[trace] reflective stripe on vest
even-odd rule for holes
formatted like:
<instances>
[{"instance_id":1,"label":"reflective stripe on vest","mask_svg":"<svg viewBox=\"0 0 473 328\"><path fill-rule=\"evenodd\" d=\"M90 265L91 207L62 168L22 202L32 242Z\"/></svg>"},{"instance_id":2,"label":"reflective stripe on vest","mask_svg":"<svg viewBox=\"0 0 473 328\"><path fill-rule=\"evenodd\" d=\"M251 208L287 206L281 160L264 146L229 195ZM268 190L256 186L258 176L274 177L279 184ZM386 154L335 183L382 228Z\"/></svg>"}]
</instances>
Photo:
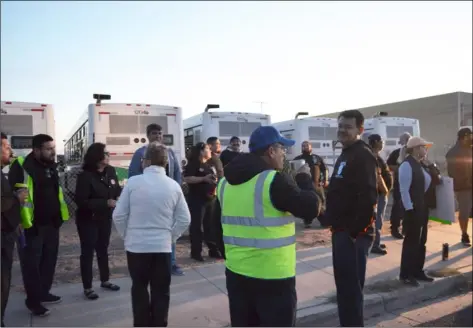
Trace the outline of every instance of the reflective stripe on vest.
<instances>
[{"instance_id":1,"label":"reflective stripe on vest","mask_svg":"<svg viewBox=\"0 0 473 328\"><path fill-rule=\"evenodd\" d=\"M34 218L34 210L33 191L34 187L33 184L33 180L31 177L23 167L24 162L25 158L20 155L16 160L20 166L23 170L23 175L24 179L23 183L16 183L13 187L20 188L26 188L28 191L28 196L25 202L20 209L20 214L23 228L27 229L32 227ZM69 213L66 201L65 202L61 186L59 186L58 197L60 205L60 211L61 217L63 221L67 221L69 218Z\"/></svg>"},{"instance_id":2,"label":"reflective stripe on vest","mask_svg":"<svg viewBox=\"0 0 473 328\"><path fill-rule=\"evenodd\" d=\"M275 227L282 226L294 223L294 217L265 217L264 214L263 202L264 184L265 181L271 171L263 171L257 178L255 186L254 211L255 217L228 216L223 215L221 219L223 224L227 224L243 226L264 227ZM265 239L247 238L223 236L223 240L225 244L230 244L239 246L259 248L274 248L281 247L293 244L296 242L296 236L294 236L272 239ZM222 180L219 192L219 199L223 208L224 191L227 183L226 179Z\"/></svg>"},{"instance_id":3,"label":"reflective stripe on vest","mask_svg":"<svg viewBox=\"0 0 473 328\"><path fill-rule=\"evenodd\" d=\"M296 258L296 242L294 218L287 213L277 210L271 203L269 191L276 172L271 170L261 173L245 183L238 185L228 185L226 178L222 179L218 187L218 196L222 211L223 240L225 245L226 259L226 265L229 270L242 275L262 279L282 279L295 276Z\"/></svg>"}]
</instances>

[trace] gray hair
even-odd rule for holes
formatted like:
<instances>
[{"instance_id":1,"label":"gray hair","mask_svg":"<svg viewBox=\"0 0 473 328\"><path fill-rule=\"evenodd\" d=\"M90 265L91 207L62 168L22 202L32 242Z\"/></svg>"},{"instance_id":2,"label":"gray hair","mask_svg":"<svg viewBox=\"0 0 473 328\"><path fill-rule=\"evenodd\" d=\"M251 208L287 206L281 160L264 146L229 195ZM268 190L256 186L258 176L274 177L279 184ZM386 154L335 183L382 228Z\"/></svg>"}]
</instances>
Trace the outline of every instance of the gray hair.
<instances>
[{"instance_id":1,"label":"gray hair","mask_svg":"<svg viewBox=\"0 0 473 328\"><path fill-rule=\"evenodd\" d=\"M168 151L166 146L160 143L155 141L155 142L150 143L147 148L145 154L145 160L149 160L151 165L159 166L164 167L168 164Z\"/></svg>"}]
</instances>

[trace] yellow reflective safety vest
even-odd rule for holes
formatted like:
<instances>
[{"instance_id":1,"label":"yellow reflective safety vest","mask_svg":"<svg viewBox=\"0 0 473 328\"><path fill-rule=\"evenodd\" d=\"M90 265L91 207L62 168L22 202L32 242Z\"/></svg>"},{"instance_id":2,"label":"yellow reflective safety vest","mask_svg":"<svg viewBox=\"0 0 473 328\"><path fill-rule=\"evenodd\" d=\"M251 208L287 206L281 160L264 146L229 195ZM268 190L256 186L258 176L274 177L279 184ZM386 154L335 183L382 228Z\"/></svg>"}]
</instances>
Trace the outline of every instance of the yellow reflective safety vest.
<instances>
[{"instance_id":1,"label":"yellow reflective safety vest","mask_svg":"<svg viewBox=\"0 0 473 328\"><path fill-rule=\"evenodd\" d=\"M25 230L33 226L34 214L33 189L33 180L29 174L24 170L23 166L25 158L20 156L16 160L12 162L10 166L16 161L18 161L18 163L23 169L23 173L24 179L23 183L17 183L13 186L16 188L28 188L28 196L26 201L21 207L20 211L22 226ZM69 218L69 213L67 205L64 199L63 191L60 185L58 195L60 206L61 219L66 222Z\"/></svg>"},{"instance_id":2,"label":"yellow reflective safety vest","mask_svg":"<svg viewBox=\"0 0 473 328\"><path fill-rule=\"evenodd\" d=\"M290 214L277 210L272 204L270 197L270 187L277 171L267 170L257 175L245 183L238 185L230 185L224 177L218 185L217 194L222 210L223 241L225 246L226 266L229 270L238 274L254 278L265 279L282 279L296 276L296 239L294 218Z\"/></svg>"}]
</instances>

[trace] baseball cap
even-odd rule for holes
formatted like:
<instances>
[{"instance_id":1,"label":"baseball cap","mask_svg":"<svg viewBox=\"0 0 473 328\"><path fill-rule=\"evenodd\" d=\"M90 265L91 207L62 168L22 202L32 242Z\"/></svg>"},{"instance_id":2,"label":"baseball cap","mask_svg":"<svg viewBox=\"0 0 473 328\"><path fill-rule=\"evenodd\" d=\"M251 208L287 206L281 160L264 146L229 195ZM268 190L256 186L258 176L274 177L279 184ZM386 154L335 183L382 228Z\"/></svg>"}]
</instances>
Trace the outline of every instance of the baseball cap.
<instances>
[{"instance_id":1,"label":"baseball cap","mask_svg":"<svg viewBox=\"0 0 473 328\"><path fill-rule=\"evenodd\" d=\"M472 134L472 130L470 128L466 127L465 128L461 128L457 133L457 135L459 138L467 136Z\"/></svg>"},{"instance_id":2,"label":"baseball cap","mask_svg":"<svg viewBox=\"0 0 473 328\"><path fill-rule=\"evenodd\" d=\"M277 143L281 144L286 147L290 147L294 145L296 141L285 138L281 135L277 129L272 126L261 126L254 130L250 137L249 144L249 148L250 152L256 151Z\"/></svg>"},{"instance_id":3,"label":"baseball cap","mask_svg":"<svg viewBox=\"0 0 473 328\"><path fill-rule=\"evenodd\" d=\"M425 146L429 148L430 147L434 144L420 137L411 137L408 141L406 147L408 148L412 148L420 146Z\"/></svg>"}]
</instances>

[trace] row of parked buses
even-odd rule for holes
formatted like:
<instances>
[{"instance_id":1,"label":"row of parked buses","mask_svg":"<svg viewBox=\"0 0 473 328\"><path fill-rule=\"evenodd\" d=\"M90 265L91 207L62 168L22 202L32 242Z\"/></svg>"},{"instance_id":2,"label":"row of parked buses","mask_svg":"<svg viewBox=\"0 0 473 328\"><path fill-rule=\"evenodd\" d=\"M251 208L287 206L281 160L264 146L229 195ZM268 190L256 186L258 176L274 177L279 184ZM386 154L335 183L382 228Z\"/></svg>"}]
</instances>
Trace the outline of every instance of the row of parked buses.
<instances>
[{"instance_id":1,"label":"row of parked buses","mask_svg":"<svg viewBox=\"0 0 473 328\"><path fill-rule=\"evenodd\" d=\"M96 103L91 103L64 140L64 161L66 172L79 165L88 146L95 142L101 142L107 145L111 165L115 166L121 182L126 181L128 167L135 150L147 142L146 135L146 127L151 123L158 123L163 129L164 138L163 142L174 150L179 160L183 160L187 148L212 136L219 137L223 148L227 146L232 136L239 136L242 142L242 151L248 151L249 136L259 126L271 125L270 115L251 113L218 111L220 105L207 105L203 113L184 119L181 107L160 105L129 103L107 103L102 100L110 100L111 96L95 94ZM2 101L0 127L2 132L7 134L15 155L26 155L32 148L32 136L39 133L45 133L54 137L55 125L53 109L51 105L32 103ZM272 124L287 138L295 140L296 145L287 150L287 158L291 160L300 153L300 144L307 139L312 145L313 151L324 159L328 167L332 167L341 151L341 147L334 142L337 138L337 118L311 117L305 112L299 112L294 119ZM368 132L380 134L386 142L384 157L388 156L390 152L399 147L398 138L404 131L416 135L420 135L419 123L417 119L394 117L381 115L365 120L365 128Z\"/></svg>"}]
</instances>

